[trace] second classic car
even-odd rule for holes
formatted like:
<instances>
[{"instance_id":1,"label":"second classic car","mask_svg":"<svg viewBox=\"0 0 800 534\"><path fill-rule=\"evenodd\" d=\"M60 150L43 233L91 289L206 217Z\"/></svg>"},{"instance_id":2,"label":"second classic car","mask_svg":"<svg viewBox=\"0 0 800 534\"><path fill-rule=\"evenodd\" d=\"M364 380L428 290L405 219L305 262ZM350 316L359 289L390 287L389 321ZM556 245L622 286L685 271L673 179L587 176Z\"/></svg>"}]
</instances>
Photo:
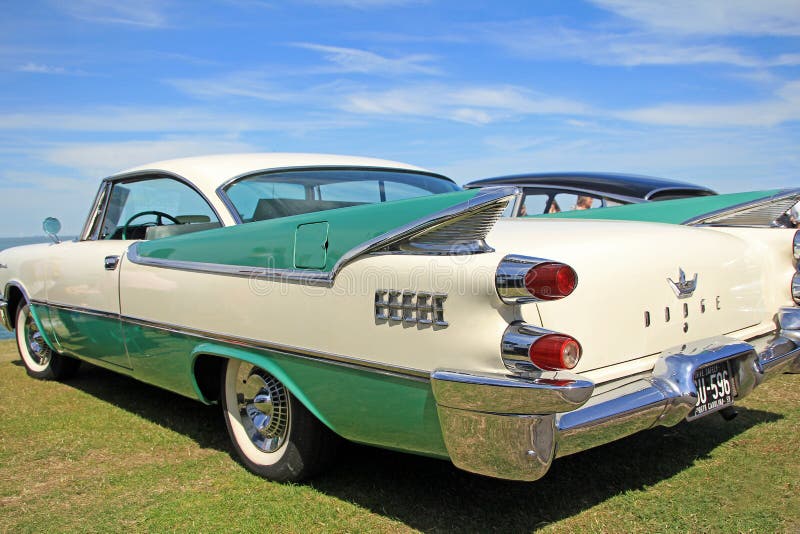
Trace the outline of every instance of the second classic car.
<instances>
[{"instance_id":1,"label":"second classic car","mask_svg":"<svg viewBox=\"0 0 800 534\"><path fill-rule=\"evenodd\" d=\"M662 178L639 175L603 172L551 172L512 175L476 180L464 185L467 189L500 186L513 186L519 188L521 193L517 201L510 204L507 216L529 216L585 209L635 204L647 202L710 196L716 194L714 190L694 184Z\"/></svg>"},{"instance_id":2,"label":"second classic car","mask_svg":"<svg viewBox=\"0 0 800 534\"><path fill-rule=\"evenodd\" d=\"M335 435L357 442L446 459L465 470L503 479L536 480L545 474L554 460L656 426L700 419L716 411L732 418L736 403L774 373L800 370L800 273L800 239L794 230L726 227L739 215L765 218L795 197L790 193L736 202L699 227L644 222L499 219L519 192L502 186L464 191L443 176L401 163L355 157L293 154L251 154L171 160L141 167L105 178L78 241L11 248L0 252L0 322L15 333L22 360L30 376L45 379L67 378L83 360L207 403L219 403L236 453L251 471L276 480L300 480L317 472L329 457Z\"/></svg>"}]
</instances>

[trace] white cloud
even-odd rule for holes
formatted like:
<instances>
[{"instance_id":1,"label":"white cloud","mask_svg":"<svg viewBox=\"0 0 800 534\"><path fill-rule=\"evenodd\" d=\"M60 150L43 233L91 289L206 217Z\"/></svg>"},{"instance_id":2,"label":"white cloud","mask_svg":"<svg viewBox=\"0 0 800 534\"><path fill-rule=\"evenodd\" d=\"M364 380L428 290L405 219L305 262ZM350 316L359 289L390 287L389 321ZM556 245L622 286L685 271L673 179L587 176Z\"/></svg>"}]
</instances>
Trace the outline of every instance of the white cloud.
<instances>
[{"instance_id":1,"label":"white cloud","mask_svg":"<svg viewBox=\"0 0 800 534\"><path fill-rule=\"evenodd\" d=\"M795 0L663 0L654 1L632 0L589 0L599 6L655 30L672 33L706 35L765 35L800 36L800 4Z\"/></svg>"},{"instance_id":2,"label":"white cloud","mask_svg":"<svg viewBox=\"0 0 800 534\"><path fill-rule=\"evenodd\" d=\"M575 59L594 64L630 66L655 65L724 64L740 67L758 67L796 65L800 62L797 54L784 54L773 57L759 57L744 53L733 47L717 44L687 42L672 35L660 35L639 31L616 32L591 30L580 30L566 27L557 21L546 19L529 19L505 23L491 23L480 26L479 30L485 39L498 44L518 55L542 60Z\"/></svg>"},{"instance_id":3,"label":"white cloud","mask_svg":"<svg viewBox=\"0 0 800 534\"><path fill-rule=\"evenodd\" d=\"M580 103L536 94L523 88L511 86L469 86L461 88L441 85L418 85L403 88L372 92L364 91L343 95L342 109L355 113L445 119L473 124L487 124L495 121L512 119L518 115L545 114L579 114L588 112L587 107Z\"/></svg>"},{"instance_id":4,"label":"white cloud","mask_svg":"<svg viewBox=\"0 0 800 534\"><path fill-rule=\"evenodd\" d=\"M23 72L43 74L65 74L67 71L63 67L53 66L29 62L18 67L16 71Z\"/></svg>"},{"instance_id":5,"label":"white cloud","mask_svg":"<svg viewBox=\"0 0 800 534\"><path fill-rule=\"evenodd\" d=\"M77 170L83 176L99 178L125 169L159 160L210 154L250 152L264 150L264 146L258 149L249 143L222 138L166 138L155 140L142 140L102 143L72 143L57 145L40 151L39 158L52 164Z\"/></svg>"},{"instance_id":6,"label":"white cloud","mask_svg":"<svg viewBox=\"0 0 800 534\"><path fill-rule=\"evenodd\" d=\"M429 55L410 55L397 58L389 58L367 51L358 49L323 45L311 43L296 43L295 46L315 51L321 52L327 60L336 65L335 72L344 72L390 74L407 74L411 73L432 74L438 74L438 70L428 65L434 58Z\"/></svg>"},{"instance_id":7,"label":"white cloud","mask_svg":"<svg viewBox=\"0 0 800 534\"><path fill-rule=\"evenodd\" d=\"M167 23L166 17L162 10L163 2L158 2L154 0L138 0L134 1L116 0L71 0L67 2L58 2L54 4L75 18L90 22L106 24L118 24L152 29L165 27Z\"/></svg>"},{"instance_id":8,"label":"white cloud","mask_svg":"<svg viewBox=\"0 0 800 534\"><path fill-rule=\"evenodd\" d=\"M730 104L691 104L669 103L615 113L617 117L627 120L642 123L675 126L702 127L724 127L728 126L769 127L788 122L800 120L800 81L793 81L782 86L771 99L759 101Z\"/></svg>"},{"instance_id":9,"label":"white cloud","mask_svg":"<svg viewBox=\"0 0 800 534\"><path fill-rule=\"evenodd\" d=\"M200 108L105 107L98 107L62 112L23 112L0 114L0 131L47 131L121 133L189 133L210 132L237 133L251 131L274 131L294 135L313 131L352 126L355 120L334 116L300 116L289 118L256 113L248 114L221 112Z\"/></svg>"}]
</instances>

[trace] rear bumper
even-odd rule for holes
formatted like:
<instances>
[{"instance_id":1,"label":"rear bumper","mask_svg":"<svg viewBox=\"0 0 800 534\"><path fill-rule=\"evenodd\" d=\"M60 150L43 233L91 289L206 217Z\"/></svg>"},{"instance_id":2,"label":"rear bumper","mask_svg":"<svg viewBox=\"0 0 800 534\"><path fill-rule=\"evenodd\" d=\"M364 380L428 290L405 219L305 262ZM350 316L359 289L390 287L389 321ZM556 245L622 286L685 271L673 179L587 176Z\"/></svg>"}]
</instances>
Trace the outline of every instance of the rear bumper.
<instances>
[{"instance_id":1,"label":"rear bumper","mask_svg":"<svg viewBox=\"0 0 800 534\"><path fill-rule=\"evenodd\" d=\"M740 400L769 377L784 372L800 372L800 308L783 308L779 313L780 331L745 342L724 337L703 340L663 353L650 373L616 380L595 391L594 383L577 375L562 372L544 373L536 379L497 374L478 374L437 369L431 378L444 438L451 459L455 465L465 470L499 478L519 480L536 480L546 473L553 459L604 444L655 426L672 426L685 419L698 400L693 378L697 369L721 361L730 360L738 385L736 400Z\"/></svg>"},{"instance_id":2,"label":"rear bumper","mask_svg":"<svg viewBox=\"0 0 800 534\"><path fill-rule=\"evenodd\" d=\"M8 302L4 299L0 297L0 323L6 330L11 331L13 330L11 319L9 313Z\"/></svg>"}]
</instances>

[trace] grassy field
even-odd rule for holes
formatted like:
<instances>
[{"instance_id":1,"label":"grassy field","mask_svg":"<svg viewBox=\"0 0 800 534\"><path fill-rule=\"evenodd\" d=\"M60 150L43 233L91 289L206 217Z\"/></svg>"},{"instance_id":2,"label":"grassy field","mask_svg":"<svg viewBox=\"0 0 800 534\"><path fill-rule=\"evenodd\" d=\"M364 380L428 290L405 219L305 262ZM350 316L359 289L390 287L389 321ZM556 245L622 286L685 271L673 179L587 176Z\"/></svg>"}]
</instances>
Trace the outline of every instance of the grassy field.
<instances>
[{"instance_id":1,"label":"grassy field","mask_svg":"<svg viewBox=\"0 0 800 534\"><path fill-rule=\"evenodd\" d=\"M209 407L100 369L84 366L76 378L64 384L35 381L27 377L11 341L0 342L0 531L202 531L290 532L441 531L613 531L617 532L690 531L800 531L800 375L781 375L740 404L740 416L730 423L717 416L673 428L651 430L619 442L556 461L548 476L535 483L504 482L466 474L441 461L351 445L344 448L334 468L324 476L302 485L276 484L252 476L231 458L225 429L216 407Z\"/></svg>"}]
</instances>

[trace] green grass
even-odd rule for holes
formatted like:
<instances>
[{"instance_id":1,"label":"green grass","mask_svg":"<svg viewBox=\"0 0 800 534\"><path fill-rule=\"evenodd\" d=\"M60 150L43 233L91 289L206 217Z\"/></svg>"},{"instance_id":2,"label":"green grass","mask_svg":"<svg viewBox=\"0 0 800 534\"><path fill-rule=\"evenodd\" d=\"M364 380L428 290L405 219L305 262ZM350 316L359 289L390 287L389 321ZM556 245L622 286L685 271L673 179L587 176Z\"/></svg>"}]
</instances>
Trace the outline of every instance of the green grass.
<instances>
[{"instance_id":1,"label":"green grass","mask_svg":"<svg viewBox=\"0 0 800 534\"><path fill-rule=\"evenodd\" d=\"M616 532L707 531L800 531L800 375L783 375L764 385L740 404L740 417L729 423L714 415L694 423L651 430L615 443L556 461L546 478L532 484L491 480L459 471L446 462L353 445L345 447L330 472L304 485L276 484L251 475L231 458L225 429L216 407L209 407L97 368L84 366L77 377L66 383L40 382L27 377L11 341L0 342L0 531L202 531L292 532L441 531L612 531Z\"/></svg>"}]
</instances>

